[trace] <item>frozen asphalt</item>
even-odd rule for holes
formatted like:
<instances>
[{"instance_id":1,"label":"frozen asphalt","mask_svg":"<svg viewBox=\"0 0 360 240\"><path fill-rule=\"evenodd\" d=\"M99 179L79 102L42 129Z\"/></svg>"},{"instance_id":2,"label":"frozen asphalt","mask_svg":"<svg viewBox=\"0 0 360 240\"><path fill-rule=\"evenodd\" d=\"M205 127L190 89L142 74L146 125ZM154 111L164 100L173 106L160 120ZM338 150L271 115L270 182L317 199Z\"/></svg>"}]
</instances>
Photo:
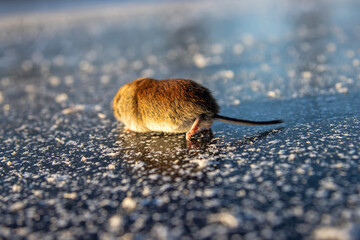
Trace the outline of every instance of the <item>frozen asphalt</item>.
<instances>
[{"instance_id":1,"label":"frozen asphalt","mask_svg":"<svg viewBox=\"0 0 360 240\"><path fill-rule=\"evenodd\" d=\"M272 1L260 0L252 3L233 1L180 2L139 5L129 3L98 5L84 9L63 9L0 15L0 238L13 239L188 239L360 239L360 133L360 98L360 3L356 1ZM285 123L279 126L244 127L220 123L213 124L214 138L197 136L189 146L183 134L136 134L124 132L121 124L116 122L111 109L112 99L120 85L143 76L158 78L191 78L211 89L225 115L253 120L283 119Z\"/></svg>"}]
</instances>

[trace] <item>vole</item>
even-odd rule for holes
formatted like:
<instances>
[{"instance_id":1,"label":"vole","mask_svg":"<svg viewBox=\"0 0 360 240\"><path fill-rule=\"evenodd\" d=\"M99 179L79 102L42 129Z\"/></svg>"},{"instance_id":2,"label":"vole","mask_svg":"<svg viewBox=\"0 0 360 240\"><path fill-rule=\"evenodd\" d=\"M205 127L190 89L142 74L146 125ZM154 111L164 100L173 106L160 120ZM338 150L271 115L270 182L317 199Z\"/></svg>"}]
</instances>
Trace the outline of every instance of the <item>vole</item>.
<instances>
[{"instance_id":1,"label":"vole","mask_svg":"<svg viewBox=\"0 0 360 240\"><path fill-rule=\"evenodd\" d=\"M199 130L206 129L210 129L213 121L217 120L229 123L253 126L276 124L282 123L282 120L264 121L253 121L236 119L219 115L219 106L209 90L192 80L188 79L171 79L157 80L149 78L141 78L126 84L119 89L113 101L113 110L116 118L125 124L125 129L137 132L148 132L152 131L181 133L186 131L186 139L189 140L193 134Z\"/></svg>"}]
</instances>

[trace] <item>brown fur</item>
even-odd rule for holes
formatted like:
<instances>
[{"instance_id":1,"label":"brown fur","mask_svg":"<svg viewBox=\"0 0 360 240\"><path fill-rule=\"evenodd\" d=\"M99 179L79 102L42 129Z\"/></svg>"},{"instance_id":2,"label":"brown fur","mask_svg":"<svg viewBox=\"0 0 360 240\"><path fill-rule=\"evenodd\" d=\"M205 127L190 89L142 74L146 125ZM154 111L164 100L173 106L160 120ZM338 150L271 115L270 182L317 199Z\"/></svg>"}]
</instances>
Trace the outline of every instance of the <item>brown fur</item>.
<instances>
[{"instance_id":1,"label":"brown fur","mask_svg":"<svg viewBox=\"0 0 360 240\"><path fill-rule=\"evenodd\" d=\"M121 87L114 98L113 107L115 117L124 123L126 128L135 131L142 132L153 131L150 124L154 122L161 124L175 126L171 132L184 132L189 131L195 119L202 115L205 120L202 126L211 125L213 118L219 111L219 107L214 98L208 89L198 84L192 80L186 79L173 79L157 80L149 78L140 78Z\"/></svg>"}]
</instances>

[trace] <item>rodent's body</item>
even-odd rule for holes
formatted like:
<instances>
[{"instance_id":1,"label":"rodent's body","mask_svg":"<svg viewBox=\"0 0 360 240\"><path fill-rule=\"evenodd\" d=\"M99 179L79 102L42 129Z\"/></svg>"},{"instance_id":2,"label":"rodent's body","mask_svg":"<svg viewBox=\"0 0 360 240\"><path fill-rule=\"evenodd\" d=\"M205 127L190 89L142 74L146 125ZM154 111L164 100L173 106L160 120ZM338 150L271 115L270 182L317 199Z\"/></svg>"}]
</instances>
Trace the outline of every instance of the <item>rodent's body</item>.
<instances>
[{"instance_id":1,"label":"rodent's body","mask_svg":"<svg viewBox=\"0 0 360 240\"><path fill-rule=\"evenodd\" d=\"M230 123L253 126L275 124L283 122L279 120L260 122L236 119L218 115L219 107L211 93L208 89L189 79L173 79L157 80L149 78L140 78L121 87L114 98L113 105L114 114L117 119L124 123L126 129L137 132L148 132L152 131L165 132L187 132L186 139L190 139L195 132L204 128L209 129L214 120L218 120Z\"/></svg>"},{"instance_id":2,"label":"rodent's body","mask_svg":"<svg viewBox=\"0 0 360 240\"><path fill-rule=\"evenodd\" d=\"M219 107L209 90L193 81L188 79L172 79L158 80L147 78L142 78L126 84L120 88L114 99L113 106L114 113L116 118L125 124L126 128L133 131L140 132L158 131L165 132L188 132L197 118L202 115L204 118L199 127L200 129L211 126L214 117L219 111Z\"/></svg>"}]
</instances>

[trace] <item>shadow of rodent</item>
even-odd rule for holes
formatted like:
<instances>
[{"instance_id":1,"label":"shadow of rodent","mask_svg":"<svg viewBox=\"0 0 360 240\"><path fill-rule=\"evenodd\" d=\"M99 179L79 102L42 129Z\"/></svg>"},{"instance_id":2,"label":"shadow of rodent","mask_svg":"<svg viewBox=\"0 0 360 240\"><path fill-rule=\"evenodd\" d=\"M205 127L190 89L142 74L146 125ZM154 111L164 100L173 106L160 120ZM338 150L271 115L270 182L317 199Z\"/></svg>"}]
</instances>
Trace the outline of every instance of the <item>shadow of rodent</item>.
<instances>
[{"instance_id":1,"label":"shadow of rodent","mask_svg":"<svg viewBox=\"0 0 360 240\"><path fill-rule=\"evenodd\" d=\"M136 161L140 161L146 164L146 168L158 169L164 171L171 169L174 165L181 166L189 162L189 160L201 154L204 154L208 149L210 145L215 146L216 139L208 136L197 136L192 139L191 143L186 140L184 134L156 133L158 132L146 133L127 132L122 129L119 129L119 134L117 137L117 144L120 148L121 153L120 156L125 160L129 162Z\"/></svg>"},{"instance_id":2,"label":"shadow of rodent","mask_svg":"<svg viewBox=\"0 0 360 240\"><path fill-rule=\"evenodd\" d=\"M186 140L184 134L179 134L159 133L155 132L151 133L142 133L128 132L119 127L116 145L119 147L119 157L123 163L128 164L130 170L134 164L141 165L143 169L150 174L154 172L173 176L175 177L183 174L186 169L190 176L193 172L202 171L204 165L209 168L220 168L225 156L229 151L227 147L230 146L235 147L234 151L240 152L244 146L253 144L272 135L280 132L284 128L279 128L266 131L229 143L213 137L213 134L197 134L190 142Z\"/></svg>"}]
</instances>

